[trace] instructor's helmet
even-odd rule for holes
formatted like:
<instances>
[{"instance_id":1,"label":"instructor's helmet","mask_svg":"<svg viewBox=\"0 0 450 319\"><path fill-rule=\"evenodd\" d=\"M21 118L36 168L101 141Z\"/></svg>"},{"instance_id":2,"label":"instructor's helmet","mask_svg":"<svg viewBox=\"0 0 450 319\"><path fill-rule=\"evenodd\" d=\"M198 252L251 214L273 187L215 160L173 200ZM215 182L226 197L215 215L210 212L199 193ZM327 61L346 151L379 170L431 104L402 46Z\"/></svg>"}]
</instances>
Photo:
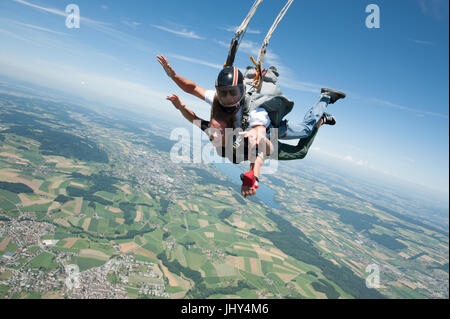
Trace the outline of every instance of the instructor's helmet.
<instances>
[{"instance_id":1,"label":"instructor's helmet","mask_svg":"<svg viewBox=\"0 0 450 319\"><path fill-rule=\"evenodd\" d=\"M223 69L219 74L216 81L216 91L218 99L222 107L225 112L233 113L237 108L245 95L245 86L243 81L244 79L243 75L236 67L228 66Z\"/></svg>"}]
</instances>

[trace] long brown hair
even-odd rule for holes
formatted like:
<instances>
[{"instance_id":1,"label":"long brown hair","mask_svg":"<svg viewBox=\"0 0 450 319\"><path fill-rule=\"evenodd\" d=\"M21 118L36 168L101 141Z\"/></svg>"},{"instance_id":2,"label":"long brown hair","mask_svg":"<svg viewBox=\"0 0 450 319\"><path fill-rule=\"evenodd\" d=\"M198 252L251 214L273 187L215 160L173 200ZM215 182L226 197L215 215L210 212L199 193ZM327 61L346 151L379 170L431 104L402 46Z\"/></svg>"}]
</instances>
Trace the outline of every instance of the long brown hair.
<instances>
[{"instance_id":1,"label":"long brown hair","mask_svg":"<svg viewBox=\"0 0 450 319\"><path fill-rule=\"evenodd\" d=\"M222 110L222 107L218 99L217 94L214 98L213 104L211 110L211 120L214 119L218 121L222 121L226 123L227 124L226 128L233 128L234 130L234 123L236 120L236 113L231 114L227 113Z\"/></svg>"}]
</instances>

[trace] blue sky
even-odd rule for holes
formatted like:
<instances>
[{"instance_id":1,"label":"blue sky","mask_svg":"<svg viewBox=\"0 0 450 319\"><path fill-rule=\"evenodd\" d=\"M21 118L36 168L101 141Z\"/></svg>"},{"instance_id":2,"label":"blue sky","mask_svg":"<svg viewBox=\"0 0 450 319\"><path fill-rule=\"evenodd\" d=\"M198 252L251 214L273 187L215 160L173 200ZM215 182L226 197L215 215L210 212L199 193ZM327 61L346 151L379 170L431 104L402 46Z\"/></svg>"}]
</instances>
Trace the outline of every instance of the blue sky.
<instances>
[{"instance_id":1,"label":"blue sky","mask_svg":"<svg viewBox=\"0 0 450 319\"><path fill-rule=\"evenodd\" d=\"M449 165L449 35L448 0L350 0L340 1L330 0L302 1L296 0L271 39L266 65L276 65L281 72L280 86L288 97L295 101L295 110L287 117L292 121L301 118L317 97L321 87L329 87L346 91L348 98L329 107L328 111L337 117L337 126L322 129L311 151L332 161L342 161L384 176L388 179L393 176L448 193ZM150 114L166 115L170 119L182 119L163 98L175 92L200 116L209 117L208 105L182 93L165 75L154 57L164 53L179 74L193 80L203 87L212 88L220 66L224 63L234 28L240 24L252 5L254 0L229 0L225 2L207 0L181 1L172 0L154 1L85 0L81 1L37 0L2 0L0 7L0 75L11 76L117 107L127 108ZM265 0L256 13L236 59L236 66L243 68L250 63L249 55L257 56L260 44L285 1ZM65 24L65 8L70 3L78 4L81 14L81 29L68 29ZM380 6L381 24L379 29L368 29L365 24L367 5L372 3Z\"/></svg>"}]
</instances>

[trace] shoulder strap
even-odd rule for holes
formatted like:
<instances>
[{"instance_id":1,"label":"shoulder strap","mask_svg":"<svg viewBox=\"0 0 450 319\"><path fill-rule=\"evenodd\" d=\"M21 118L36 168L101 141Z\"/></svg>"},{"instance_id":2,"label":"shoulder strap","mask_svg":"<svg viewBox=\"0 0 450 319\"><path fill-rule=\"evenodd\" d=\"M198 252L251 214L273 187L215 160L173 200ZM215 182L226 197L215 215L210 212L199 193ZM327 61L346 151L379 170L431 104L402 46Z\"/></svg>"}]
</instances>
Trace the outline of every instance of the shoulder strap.
<instances>
[{"instance_id":1,"label":"shoulder strap","mask_svg":"<svg viewBox=\"0 0 450 319\"><path fill-rule=\"evenodd\" d=\"M240 126L243 131L245 131L248 129L249 125L249 116L251 105L252 96L248 94L246 94L244 102L244 104L242 107L242 111L241 126Z\"/></svg>"},{"instance_id":2,"label":"shoulder strap","mask_svg":"<svg viewBox=\"0 0 450 319\"><path fill-rule=\"evenodd\" d=\"M248 14L242 23L238 28L236 31L235 35L232 40L231 43L227 59L224 65L224 67L229 66L233 66L235 57L236 54L240 44L247 30L248 26L256 11L259 6L262 2L264 0L255 0L255 1Z\"/></svg>"},{"instance_id":3,"label":"shoulder strap","mask_svg":"<svg viewBox=\"0 0 450 319\"><path fill-rule=\"evenodd\" d=\"M265 56L267 52L267 48L270 40L272 36L279 24L282 20L290 7L295 0L288 0L286 4L280 12L268 32L264 40L259 53L258 61L257 63L253 57L250 58L255 65L257 72L254 80L256 82L255 86L260 93L263 84L263 80L264 76L263 72L263 68Z\"/></svg>"}]
</instances>

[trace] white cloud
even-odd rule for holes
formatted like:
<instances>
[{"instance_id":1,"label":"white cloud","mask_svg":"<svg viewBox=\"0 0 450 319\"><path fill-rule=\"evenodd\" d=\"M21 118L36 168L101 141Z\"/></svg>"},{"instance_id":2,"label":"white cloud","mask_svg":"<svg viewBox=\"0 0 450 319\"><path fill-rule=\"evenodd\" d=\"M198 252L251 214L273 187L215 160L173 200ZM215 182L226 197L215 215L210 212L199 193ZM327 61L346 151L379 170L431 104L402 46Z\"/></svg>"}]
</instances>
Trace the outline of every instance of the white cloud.
<instances>
[{"instance_id":1,"label":"white cloud","mask_svg":"<svg viewBox=\"0 0 450 319\"><path fill-rule=\"evenodd\" d=\"M11 20L9 19L5 19L12 23L16 24L16 25L30 29L38 30L39 31L43 31L49 33L60 35L67 35L67 34L62 32L58 32L53 30L38 26L27 24L16 21Z\"/></svg>"},{"instance_id":2,"label":"white cloud","mask_svg":"<svg viewBox=\"0 0 450 319\"><path fill-rule=\"evenodd\" d=\"M205 61L193 58L187 57L182 55L174 54L169 53L168 55L167 53L167 57L171 57L177 59L189 62L196 64L207 66L213 68L220 70L224 67L221 65Z\"/></svg>"},{"instance_id":3,"label":"white cloud","mask_svg":"<svg viewBox=\"0 0 450 319\"><path fill-rule=\"evenodd\" d=\"M303 92L314 93L320 92L320 89L325 86L312 83L299 81L295 79L292 71L282 63L280 57L268 48L265 62L266 67L272 65L276 66L280 74L280 78L279 83L280 87L283 87ZM218 64L185 56L177 54L168 54L167 56L193 63L210 67L221 70L223 66ZM260 49L255 42L247 41L243 41L240 45L239 50L253 56L257 59L258 58ZM222 41L216 41L215 42L224 47L228 48L229 45Z\"/></svg>"},{"instance_id":4,"label":"white cloud","mask_svg":"<svg viewBox=\"0 0 450 319\"><path fill-rule=\"evenodd\" d=\"M82 23L81 26L85 25L97 31L107 35L111 38L122 44L126 43L128 45L132 46L137 49L145 52L153 54L157 54L157 52L152 49L152 45L141 39L132 36L123 32L117 30L113 28L107 23L99 21L84 17L82 12L80 19ZM67 17L67 13L63 11L53 8L40 6L23 0L12 0L16 2L38 10L54 14L63 17Z\"/></svg>"},{"instance_id":5,"label":"white cloud","mask_svg":"<svg viewBox=\"0 0 450 319\"><path fill-rule=\"evenodd\" d=\"M251 41L247 40L243 40L240 44L239 46L239 50L252 56L256 59L258 59L261 49L261 45L258 43ZM265 55L265 60L268 64L277 66L277 68L281 66L283 64L279 55L277 55L274 51L269 48L267 48L266 57ZM229 48L230 44L227 43L223 41L215 41L219 44L224 47Z\"/></svg>"},{"instance_id":6,"label":"white cloud","mask_svg":"<svg viewBox=\"0 0 450 319\"><path fill-rule=\"evenodd\" d=\"M412 164L414 164L416 161L413 159L408 157L404 157L405 160Z\"/></svg>"},{"instance_id":7,"label":"white cloud","mask_svg":"<svg viewBox=\"0 0 450 319\"><path fill-rule=\"evenodd\" d=\"M240 26L230 26L226 27L221 27L220 29L230 32L231 32L235 33L239 27ZM249 34L261 34L261 32L260 30L256 30L249 28L248 28L246 32Z\"/></svg>"},{"instance_id":8,"label":"white cloud","mask_svg":"<svg viewBox=\"0 0 450 319\"><path fill-rule=\"evenodd\" d=\"M0 29L0 33L12 38L14 38L14 39L30 43L33 43L33 41L29 39L19 36L15 33L4 29Z\"/></svg>"},{"instance_id":9,"label":"white cloud","mask_svg":"<svg viewBox=\"0 0 450 319\"><path fill-rule=\"evenodd\" d=\"M63 52L66 58L70 59L70 57L83 57L83 58L95 56L101 57L103 60L108 59L116 62L119 60L114 56L101 52L95 49L79 44L74 45L73 41L68 41L64 38L51 36L57 31L49 30L44 28L26 24L10 19L0 18L0 33L11 38L25 42L32 45L46 48L52 50L52 52L58 51ZM61 33L61 35L69 36L71 34Z\"/></svg>"},{"instance_id":10,"label":"white cloud","mask_svg":"<svg viewBox=\"0 0 450 319\"><path fill-rule=\"evenodd\" d=\"M440 20L444 18L448 19L449 7L449 1L447 0L418 0L419 6L423 15L424 14L426 16L430 16L438 20Z\"/></svg>"},{"instance_id":11,"label":"white cloud","mask_svg":"<svg viewBox=\"0 0 450 319\"><path fill-rule=\"evenodd\" d=\"M155 85L142 84L137 82L129 81L121 78L80 69L79 67L51 62L39 59L32 59L8 55L0 53L0 66L1 74L17 79L38 84L45 87L54 88L68 93L73 96L78 96L104 104L120 108L127 108L149 112L167 113L173 111L165 99L167 95L163 90L158 90Z\"/></svg>"},{"instance_id":12,"label":"white cloud","mask_svg":"<svg viewBox=\"0 0 450 319\"><path fill-rule=\"evenodd\" d=\"M13 0L14 2L19 3L32 8L42 11L54 14L59 16L66 17L69 15L64 11L57 9L49 7L46 7L40 6L24 0ZM87 18L82 15L81 15L80 19L82 22L86 22L87 24L96 25L104 25L104 23L102 22Z\"/></svg>"},{"instance_id":13,"label":"white cloud","mask_svg":"<svg viewBox=\"0 0 450 319\"><path fill-rule=\"evenodd\" d=\"M434 45L434 42L421 40L413 39L411 39L409 40L417 44L426 45Z\"/></svg>"},{"instance_id":14,"label":"white cloud","mask_svg":"<svg viewBox=\"0 0 450 319\"><path fill-rule=\"evenodd\" d=\"M152 49L153 46L144 40L134 37L126 33L117 30L113 28L108 24L103 22L91 19L84 17L82 11L80 19L82 23L81 26L85 25L97 31L107 35L107 36L121 44L125 44L141 51L152 54L157 54L157 52ZM41 11L54 14L63 17L67 17L67 13L58 9L48 7L40 6L24 0L12 0L15 2L35 9Z\"/></svg>"},{"instance_id":15,"label":"white cloud","mask_svg":"<svg viewBox=\"0 0 450 319\"><path fill-rule=\"evenodd\" d=\"M299 80L294 80L290 78L284 78L284 80L281 79L281 70L280 72L280 86L302 92L317 93L319 93L322 87L326 87L325 86L311 83L307 82L297 81Z\"/></svg>"},{"instance_id":16,"label":"white cloud","mask_svg":"<svg viewBox=\"0 0 450 319\"><path fill-rule=\"evenodd\" d=\"M326 86L303 81L297 80L294 72L290 68L286 66L281 57L268 47L266 54L265 61L265 66L267 67L272 65L277 67L280 74L280 78L279 83L280 87L283 87L302 92L315 93L320 92L320 89ZM259 56L260 52L260 46L258 43L251 41L242 41L239 47L239 50L252 56L257 60ZM219 44L224 47L229 47L229 44L222 41L215 41Z\"/></svg>"},{"instance_id":17,"label":"white cloud","mask_svg":"<svg viewBox=\"0 0 450 319\"><path fill-rule=\"evenodd\" d=\"M156 25L152 25L153 27L163 31L178 35L183 37L188 38L204 40L206 38L201 37L193 32L194 31L189 31L185 28L184 28L181 30L176 30L172 29L162 26Z\"/></svg>"},{"instance_id":18,"label":"white cloud","mask_svg":"<svg viewBox=\"0 0 450 319\"><path fill-rule=\"evenodd\" d=\"M333 153L328 151L322 150L318 147L317 146L313 146L309 149L316 152L327 156L336 159L355 165L360 166L367 168L374 169L369 163L367 160L359 159L355 159L354 156L350 155L345 155L345 156L338 154ZM284 140L283 143L285 142Z\"/></svg>"},{"instance_id":19,"label":"white cloud","mask_svg":"<svg viewBox=\"0 0 450 319\"><path fill-rule=\"evenodd\" d=\"M41 6L22 0L13 0L13 1L35 9L50 13L65 17L68 15L63 11L57 9L46 7Z\"/></svg>"},{"instance_id":20,"label":"white cloud","mask_svg":"<svg viewBox=\"0 0 450 319\"><path fill-rule=\"evenodd\" d=\"M132 28L136 28L141 25L141 23L134 21L123 20L122 23Z\"/></svg>"},{"instance_id":21,"label":"white cloud","mask_svg":"<svg viewBox=\"0 0 450 319\"><path fill-rule=\"evenodd\" d=\"M353 156L348 155L342 158L342 159L346 161L351 162L353 163L354 161L352 157Z\"/></svg>"},{"instance_id":22,"label":"white cloud","mask_svg":"<svg viewBox=\"0 0 450 319\"><path fill-rule=\"evenodd\" d=\"M257 59L260 53L260 45L255 42L246 40L241 42L239 46L239 50L243 51L245 53L249 54L253 56ZM271 49L267 48L266 58L269 60L273 58L274 59L278 59L278 56L277 56L273 53ZM224 46L227 47L230 45L226 45L227 44L223 42Z\"/></svg>"},{"instance_id":23,"label":"white cloud","mask_svg":"<svg viewBox=\"0 0 450 319\"><path fill-rule=\"evenodd\" d=\"M155 46L142 39L138 38L105 25L98 25L93 27L94 29L108 36L119 44L122 45L131 46L140 51L154 55L158 54L158 52L152 48Z\"/></svg>"},{"instance_id":24,"label":"white cloud","mask_svg":"<svg viewBox=\"0 0 450 319\"><path fill-rule=\"evenodd\" d=\"M355 162L357 163L356 164L360 166L368 167L368 161L360 160L359 160Z\"/></svg>"},{"instance_id":25,"label":"white cloud","mask_svg":"<svg viewBox=\"0 0 450 319\"><path fill-rule=\"evenodd\" d=\"M126 43L135 47L135 48L147 53L156 54L151 48L151 45L147 45L145 41L132 36L125 33L117 30L109 26L109 24L99 21L84 17L82 13L80 19L82 23L81 26L85 25L97 31L107 35L111 38L121 43ZM63 17L67 17L67 13L63 11L53 8L40 6L23 0L13 0L13 1L38 10L54 14Z\"/></svg>"},{"instance_id":26,"label":"white cloud","mask_svg":"<svg viewBox=\"0 0 450 319\"><path fill-rule=\"evenodd\" d=\"M419 116L431 116L438 117L446 119L449 119L448 115L432 112L415 109L401 105L387 101L375 98L371 98L367 101L372 102L373 102L396 109L409 112L414 113Z\"/></svg>"}]
</instances>

